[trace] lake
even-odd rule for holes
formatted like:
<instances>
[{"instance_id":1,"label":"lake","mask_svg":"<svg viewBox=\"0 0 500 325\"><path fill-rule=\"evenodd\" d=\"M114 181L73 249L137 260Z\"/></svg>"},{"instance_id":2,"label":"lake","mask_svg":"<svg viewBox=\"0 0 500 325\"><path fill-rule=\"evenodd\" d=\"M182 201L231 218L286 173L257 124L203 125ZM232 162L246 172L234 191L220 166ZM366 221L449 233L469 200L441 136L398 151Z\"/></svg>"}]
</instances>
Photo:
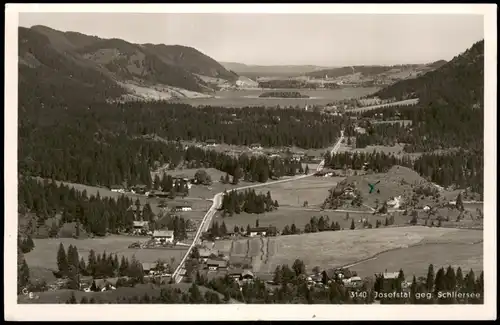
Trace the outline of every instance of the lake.
<instances>
[{"instance_id":1,"label":"lake","mask_svg":"<svg viewBox=\"0 0 500 325\"><path fill-rule=\"evenodd\" d=\"M379 88L375 87L363 88L351 88L311 90L301 89L285 89L273 90L269 89L261 90L262 89L220 91L216 92L214 98L182 99L178 101L190 104L194 106L206 105L230 107L259 106L274 106L279 105L282 107L294 106L305 107L306 104L313 105L324 105L339 100L362 97L376 92ZM299 91L302 95L307 95L311 98L260 98L257 96L267 91Z\"/></svg>"}]
</instances>

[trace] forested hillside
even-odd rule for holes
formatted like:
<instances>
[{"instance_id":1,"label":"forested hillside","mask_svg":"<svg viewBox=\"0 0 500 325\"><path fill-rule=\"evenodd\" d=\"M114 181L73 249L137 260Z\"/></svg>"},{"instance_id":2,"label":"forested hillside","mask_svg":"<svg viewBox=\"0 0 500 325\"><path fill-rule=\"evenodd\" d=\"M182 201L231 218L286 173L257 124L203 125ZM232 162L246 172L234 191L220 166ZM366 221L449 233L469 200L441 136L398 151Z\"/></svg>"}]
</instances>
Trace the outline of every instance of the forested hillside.
<instances>
[{"instance_id":1,"label":"forested hillside","mask_svg":"<svg viewBox=\"0 0 500 325\"><path fill-rule=\"evenodd\" d=\"M386 107L362 113L363 117L373 117L382 113L385 119L394 119L411 120L413 125L395 130L393 126L386 126L369 127L368 136L375 135L387 136L395 131L399 134L399 141L411 144L405 150L409 152L419 152L458 147L473 151L482 152L483 148L484 108L484 41L480 41L463 53L436 70L415 79L402 81L381 90L373 95L384 99L393 98L400 100L410 98L419 98L419 103L415 106ZM403 137L405 139L413 138L413 141L401 141ZM367 144L368 139L361 140Z\"/></svg>"},{"instance_id":2,"label":"forested hillside","mask_svg":"<svg viewBox=\"0 0 500 325\"><path fill-rule=\"evenodd\" d=\"M207 85L196 75L221 78L233 82L239 77L232 72L228 71L216 61L193 48L181 46L171 46L147 44L143 45L130 43L120 39L103 39L74 32L62 32L43 26L36 26L28 28L19 27L19 47L20 79L29 83L34 81L46 83L43 87L49 89L73 89L82 88L82 99L114 99L132 90L123 88L116 82L131 83L146 86L165 85L200 92L207 90Z\"/></svg>"}]
</instances>

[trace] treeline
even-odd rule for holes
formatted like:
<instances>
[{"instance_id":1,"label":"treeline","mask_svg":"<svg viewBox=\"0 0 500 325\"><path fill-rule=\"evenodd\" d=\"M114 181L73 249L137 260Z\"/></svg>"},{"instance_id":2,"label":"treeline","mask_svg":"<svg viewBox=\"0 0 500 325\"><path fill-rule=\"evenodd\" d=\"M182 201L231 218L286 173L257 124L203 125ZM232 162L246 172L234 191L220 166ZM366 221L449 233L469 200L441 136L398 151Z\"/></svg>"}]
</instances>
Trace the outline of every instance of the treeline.
<instances>
[{"instance_id":1,"label":"treeline","mask_svg":"<svg viewBox=\"0 0 500 325\"><path fill-rule=\"evenodd\" d=\"M433 182L445 187L454 185L460 188L464 188L471 187L475 193L483 194L483 169L484 159L482 154L468 151L461 149L459 150L441 154L429 153L425 153L421 155L413 161L408 155L397 157L393 154L387 154L375 151L371 153L345 152L332 155L328 152L325 155L325 166L335 169L342 169L349 168L355 170L367 169L377 173L382 173L386 172L393 166L398 165L410 168L416 171L423 177Z\"/></svg>"},{"instance_id":2,"label":"treeline","mask_svg":"<svg viewBox=\"0 0 500 325\"><path fill-rule=\"evenodd\" d=\"M35 246L33 240L30 235L22 236L21 237L18 233L18 246L21 250L23 254L25 254L33 250Z\"/></svg>"},{"instance_id":3,"label":"treeline","mask_svg":"<svg viewBox=\"0 0 500 325\"><path fill-rule=\"evenodd\" d=\"M393 165L399 165L412 168L412 161L407 155L400 158L392 154L386 154L382 152L375 151L371 153L347 152L338 153L331 155L330 151L324 155L325 161L325 166L334 169L343 169L347 168L355 170L361 170L365 168L365 163L367 164L366 168L378 173L387 172Z\"/></svg>"},{"instance_id":4,"label":"treeline","mask_svg":"<svg viewBox=\"0 0 500 325\"><path fill-rule=\"evenodd\" d=\"M151 185L151 179L150 170L167 163L176 166L182 161L184 148L176 144L167 144L162 142L142 139L131 139L125 135L110 134L103 130L82 129L68 124L46 127L37 126L28 122L20 122L19 131L19 172L23 174L95 186L110 186L125 183L129 186L139 184Z\"/></svg>"},{"instance_id":5,"label":"treeline","mask_svg":"<svg viewBox=\"0 0 500 325\"><path fill-rule=\"evenodd\" d=\"M459 188L466 188L471 187L472 191L478 193L483 194L484 176L484 155L480 152L472 152L461 149L457 151L453 151L443 154L437 154L429 153L421 155L413 164L413 169L420 174L430 178L432 181L445 187L453 185Z\"/></svg>"},{"instance_id":6,"label":"treeline","mask_svg":"<svg viewBox=\"0 0 500 325\"><path fill-rule=\"evenodd\" d=\"M201 292L199 286L193 283L188 291L183 291L179 288L154 288L153 292L145 294L141 296L138 295L117 297L115 301L97 301L93 296L90 300L86 297L81 298L80 302L78 302L76 297L73 292L71 296L66 302L66 304L88 304L105 303L128 304L219 304L228 303L228 300L219 298L221 297L215 292L207 290L203 295ZM159 294L153 293L154 291L159 292Z\"/></svg>"},{"instance_id":7,"label":"treeline","mask_svg":"<svg viewBox=\"0 0 500 325\"><path fill-rule=\"evenodd\" d=\"M166 229L173 230L174 234L174 239L177 241L181 241L187 239L187 231L190 225L189 219L187 220L182 217L177 215L168 214L163 217L156 222L157 227L161 229Z\"/></svg>"},{"instance_id":8,"label":"treeline","mask_svg":"<svg viewBox=\"0 0 500 325\"><path fill-rule=\"evenodd\" d=\"M341 230L340 224L335 221L329 222L329 216L322 216L318 217L314 216L310 218L310 222L306 224L303 231L299 228L293 223L290 226L288 225L285 226L281 234L282 235L292 235L304 233L311 233L327 231L334 231Z\"/></svg>"},{"instance_id":9,"label":"treeline","mask_svg":"<svg viewBox=\"0 0 500 325\"><path fill-rule=\"evenodd\" d=\"M58 185L54 182L46 180L42 182L30 177L20 177L18 184L18 204L21 211L35 213L38 217L38 222L43 223L50 217L54 217L57 214L61 214L61 223L74 222L81 224L88 233L93 233L99 236L104 236L107 232L116 233L124 229L131 228L135 217L133 211L127 211L133 203L131 199L125 196L121 196L116 199L108 197L102 197L98 194L88 196L86 191L80 192L61 183Z\"/></svg>"},{"instance_id":10,"label":"treeline","mask_svg":"<svg viewBox=\"0 0 500 325\"><path fill-rule=\"evenodd\" d=\"M335 231L344 230L337 221L332 221L330 224L329 216L320 216L319 219L316 215L310 218L310 222L305 225L303 230L296 226L293 222L291 225L287 225L282 229L281 235L293 235L307 233L313 233L327 231ZM377 218L375 225L375 229L384 226L389 226L394 224L394 216L390 216L385 218L385 222L383 223ZM362 228L366 228L370 229L374 227L366 218L362 218ZM354 220L350 218L349 213L347 213L345 219L346 220L351 220L351 223L349 229L352 230L356 229L356 224Z\"/></svg>"},{"instance_id":11,"label":"treeline","mask_svg":"<svg viewBox=\"0 0 500 325\"><path fill-rule=\"evenodd\" d=\"M254 189L249 189L244 191L234 191L224 192L223 196L221 209L224 215L232 216L234 214L240 214L241 212L258 214L268 212L278 208L278 202L273 200L269 191L265 194L257 194Z\"/></svg>"},{"instance_id":12,"label":"treeline","mask_svg":"<svg viewBox=\"0 0 500 325\"><path fill-rule=\"evenodd\" d=\"M61 242L57 253L58 277L68 278L68 288L76 290L80 288L80 276L91 276L95 279L121 277L127 277L135 281L135 283L143 283L143 272L141 263L134 257L130 260L122 256L120 262L117 255L103 253L97 255L94 250L90 250L86 264L84 258L79 256L77 246L69 245L67 252Z\"/></svg>"},{"instance_id":13,"label":"treeline","mask_svg":"<svg viewBox=\"0 0 500 325\"><path fill-rule=\"evenodd\" d=\"M365 129L367 133L361 134L356 134L356 148L364 148L368 146L376 145L393 146L398 143L410 144L415 142L414 136L411 130L411 126L404 126L399 123L382 123L380 124L370 124Z\"/></svg>"},{"instance_id":14,"label":"treeline","mask_svg":"<svg viewBox=\"0 0 500 325\"><path fill-rule=\"evenodd\" d=\"M165 171L160 179L158 172L154 177L152 187L152 189L170 193L172 199L179 195L183 196L187 196L189 194L188 181L181 180L177 180L172 177L172 175L167 175Z\"/></svg>"},{"instance_id":15,"label":"treeline","mask_svg":"<svg viewBox=\"0 0 500 325\"><path fill-rule=\"evenodd\" d=\"M329 146L337 139L344 124L348 123L345 117L325 116L318 112L307 112L303 110L260 107L253 107L249 109L218 107L195 107L185 104L164 102L166 101L114 103L98 102L87 103L74 102L64 105L59 103L53 104L51 98L24 99L20 94L19 124L29 126L28 130L35 128L46 128L55 132L62 125L66 129L82 129L88 142L97 131L118 135L137 136L154 134L169 141L175 141L179 139L202 141L213 139L220 143L246 146L256 143L269 147L295 146L306 149L311 148L323 148ZM57 94L62 97L67 94Z\"/></svg>"}]
</instances>

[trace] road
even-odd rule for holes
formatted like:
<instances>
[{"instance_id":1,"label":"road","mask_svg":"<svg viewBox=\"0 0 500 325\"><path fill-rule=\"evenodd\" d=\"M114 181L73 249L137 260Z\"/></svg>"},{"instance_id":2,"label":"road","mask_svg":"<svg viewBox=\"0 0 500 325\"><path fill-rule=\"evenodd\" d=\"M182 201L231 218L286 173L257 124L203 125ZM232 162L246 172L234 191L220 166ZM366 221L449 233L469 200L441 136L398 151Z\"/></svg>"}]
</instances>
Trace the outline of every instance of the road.
<instances>
[{"instance_id":1,"label":"road","mask_svg":"<svg viewBox=\"0 0 500 325\"><path fill-rule=\"evenodd\" d=\"M172 275L172 277L176 284L180 282L185 272L185 263L192 250L199 242L202 233L208 230L212 219L215 214L220 208L222 204L223 193L222 192L215 195L213 199L213 204L204 217L196 233L192 243L176 269ZM252 188L266 186L303 179L309 177L313 176L312 172L311 174L303 175L287 179L250 185L230 190L233 191L237 191ZM341 136L332 148L331 150L331 154L335 154L338 150L344 138L344 131L341 131ZM321 171L324 167L325 162L323 159L317 167L317 171Z\"/></svg>"}]
</instances>

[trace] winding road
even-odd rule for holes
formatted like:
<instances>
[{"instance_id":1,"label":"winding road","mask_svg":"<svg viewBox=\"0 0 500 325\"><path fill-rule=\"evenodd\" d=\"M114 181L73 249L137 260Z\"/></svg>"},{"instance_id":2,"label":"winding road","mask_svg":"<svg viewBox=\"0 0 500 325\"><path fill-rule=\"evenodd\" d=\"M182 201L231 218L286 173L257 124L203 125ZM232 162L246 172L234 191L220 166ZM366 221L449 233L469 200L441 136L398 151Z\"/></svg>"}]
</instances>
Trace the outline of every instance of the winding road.
<instances>
[{"instance_id":1,"label":"winding road","mask_svg":"<svg viewBox=\"0 0 500 325\"><path fill-rule=\"evenodd\" d=\"M223 192L221 192L214 196L212 205L203 218L192 242L178 266L172 275L175 283L180 283L185 273L185 263L192 250L199 242L202 233L208 230L212 219L215 214L220 208L222 204ZM314 172L310 174L302 175L291 178L263 183L255 184L233 189L230 191L237 191L252 188L267 186L275 184L294 181L313 176ZM335 154L338 150L344 138L344 131L341 131L341 135L340 137L331 150L331 154ZM324 167L325 162L323 159L317 167L317 171L321 171Z\"/></svg>"}]
</instances>

